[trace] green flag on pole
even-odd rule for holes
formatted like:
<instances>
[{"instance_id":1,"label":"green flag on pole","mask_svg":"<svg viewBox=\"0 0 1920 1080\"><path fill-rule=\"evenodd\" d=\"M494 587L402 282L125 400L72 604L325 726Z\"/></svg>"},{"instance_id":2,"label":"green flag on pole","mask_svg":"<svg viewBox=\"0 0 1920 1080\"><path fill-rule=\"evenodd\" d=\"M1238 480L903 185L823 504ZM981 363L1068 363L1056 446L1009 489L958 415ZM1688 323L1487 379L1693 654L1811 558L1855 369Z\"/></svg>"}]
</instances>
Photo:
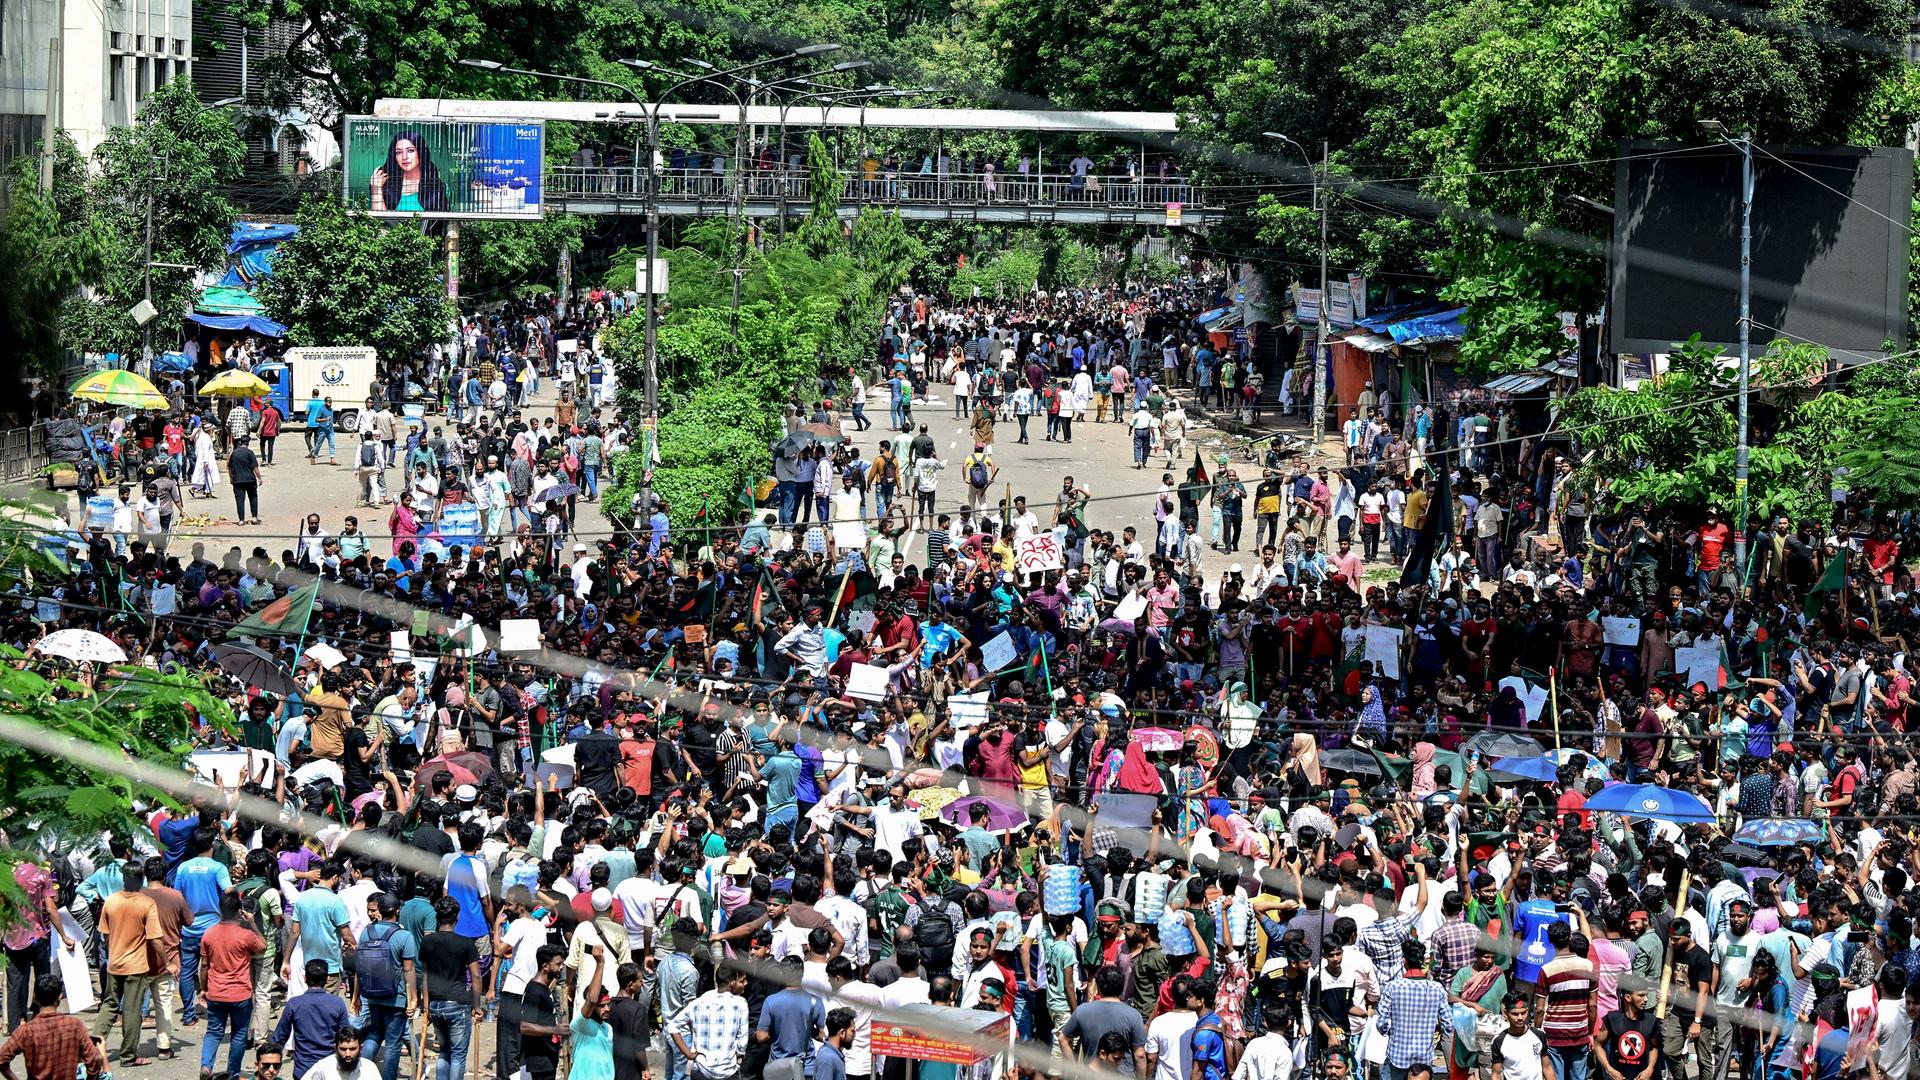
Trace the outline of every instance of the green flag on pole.
<instances>
[{"instance_id":1,"label":"green flag on pole","mask_svg":"<svg viewBox=\"0 0 1920 1080\"><path fill-rule=\"evenodd\" d=\"M317 598L320 584L317 580L268 604L233 627L229 632L229 637L255 637L300 636L306 632Z\"/></svg>"},{"instance_id":2,"label":"green flag on pole","mask_svg":"<svg viewBox=\"0 0 1920 1080\"><path fill-rule=\"evenodd\" d=\"M1817 614L1825 601L1821 593L1840 590L1845 585L1845 556L1843 552L1833 556L1822 575L1810 592L1804 608L1804 616L1810 621Z\"/></svg>"}]
</instances>

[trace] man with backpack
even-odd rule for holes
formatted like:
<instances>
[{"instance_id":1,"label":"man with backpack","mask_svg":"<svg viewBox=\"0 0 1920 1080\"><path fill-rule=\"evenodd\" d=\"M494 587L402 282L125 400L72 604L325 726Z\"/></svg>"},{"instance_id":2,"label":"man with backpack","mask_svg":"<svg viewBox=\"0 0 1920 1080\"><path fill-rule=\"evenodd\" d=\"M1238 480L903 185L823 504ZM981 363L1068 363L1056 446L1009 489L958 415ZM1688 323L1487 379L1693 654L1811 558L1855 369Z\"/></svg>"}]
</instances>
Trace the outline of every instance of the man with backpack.
<instances>
[{"instance_id":1,"label":"man with backpack","mask_svg":"<svg viewBox=\"0 0 1920 1080\"><path fill-rule=\"evenodd\" d=\"M975 443L973 452L962 461L962 473L967 484L969 509L977 512L990 503L987 492L999 472L984 444Z\"/></svg>"},{"instance_id":2,"label":"man with backpack","mask_svg":"<svg viewBox=\"0 0 1920 1080\"><path fill-rule=\"evenodd\" d=\"M353 989L353 1014L367 1016L365 1057L379 1066L382 1080L397 1080L401 1047L406 1043L412 1011L406 987L412 984L419 953L417 941L397 921L401 903L395 894L383 891L368 900L369 925L360 938L355 954Z\"/></svg>"},{"instance_id":3,"label":"man with backpack","mask_svg":"<svg viewBox=\"0 0 1920 1080\"><path fill-rule=\"evenodd\" d=\"M270 999L278 964L281 928L284 912L284 903L276 882L278 871L274 852L263 849L253 849L247 854L246 876L233 887L240 901L243 918L263 940L265 948L253 961L249 983L252 988L253 1001L250 1019L254 1043L263 1040L270 1027L271 1016Z\"/></svg>"},{"instance_id":4,"label":"man with backpack","mask_svg":"<svg viewBox=\"0 0 1920 1080\"><path fill-rule=\"evenodd\" d=\"M918 943L925 969L929 976L948 974L958 982L964 982L969 970L967 951L958 946L961 928L965 925L965 916L958 906L951 901L927 889L923 880L917 877L910 879L916 898L906 914L906 924L913 929L913 940Z\"/></svg>"}]
</instances>

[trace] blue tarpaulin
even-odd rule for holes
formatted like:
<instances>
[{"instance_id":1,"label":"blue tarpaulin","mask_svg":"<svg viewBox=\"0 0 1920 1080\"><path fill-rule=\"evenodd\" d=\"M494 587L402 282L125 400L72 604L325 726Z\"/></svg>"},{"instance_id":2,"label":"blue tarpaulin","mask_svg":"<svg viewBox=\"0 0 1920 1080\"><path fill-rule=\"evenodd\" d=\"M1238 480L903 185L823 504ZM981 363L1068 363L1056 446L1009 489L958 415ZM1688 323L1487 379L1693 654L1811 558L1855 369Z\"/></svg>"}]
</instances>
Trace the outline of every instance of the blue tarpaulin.
<instances>
[{"instance_id":1,"label":"blue tarpaulin","mask_svg":"<svg viewBox=\"0 0 1920 1080\"><path fill-rule=\"evenodd\" d=\"M1230 307L1223 306L1201 314L1195 318L1195 322L1204 326L1220 318L1229 312Z\"/></svg>"},{"instance_id":2,"label":"blue tarpaulin","mask_svg":"<svg viewBox=\"0 0 1920 1080\"><path fill-rule=\"evenodd\" d=\"M285 326L263 316L225 316L196 313L188 316L190 320L211 329L231 331L243 330L275 338L284 337L287 330Z\"/></svg>"},{"instance_id":3,"label":"blue tarpaulin","mask_svg":"<svg viewBox=\"0 0 1920 1080\"><path fill-rule=\"evenodd\" d=\"M1465 307L1435 314L1419 316L1390 324L1386 331L1398 344L1419 344L1439 342L1460 341L1464 335L1464 325Z\"/></svg>"},{"instance_id":4,"label":"blue tarpaulin","mask_svg":"<svg viewBox=\"0 0 1920 1080\"><path fill-rule=\"evenodd\" d=\"M274 244L296 235L298 227L292 224L273 224L242 222L234 222L231 229L228 253L233 254L254 246L264 244Z\"/></svg>"}]
</instances>

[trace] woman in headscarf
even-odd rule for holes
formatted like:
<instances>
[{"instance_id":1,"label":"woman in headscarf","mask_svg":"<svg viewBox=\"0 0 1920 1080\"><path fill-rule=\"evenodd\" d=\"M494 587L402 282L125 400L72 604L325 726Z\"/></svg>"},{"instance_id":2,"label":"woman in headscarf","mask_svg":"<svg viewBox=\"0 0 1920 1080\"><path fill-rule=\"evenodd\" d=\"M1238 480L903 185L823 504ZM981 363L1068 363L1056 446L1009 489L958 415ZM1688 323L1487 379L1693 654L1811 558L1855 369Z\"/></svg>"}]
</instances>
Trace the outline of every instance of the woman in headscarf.
<instances>
[{"instance_id":1,"label":"woman in headscarf","mask_svg":"<svg viewBox=\"0 0 1920 1080\"><path fill-rule=\"evenodd\" d=\"M1319 761L1317 744L1313 736L1307 733L1296 733L1293 737L1289 760L1283 768L1282 779L1290 805L1297 807L1322 787L1323 777Z\"/></svg>"},{"instance_id":2,"label":"woman in headscarf","mask_svg":"<svg viewBox=\"0 0 1920 1080\"><path fill-rule=\"evenodd\" d=\"M1354 730L1355 736L1366 736L1376 741L1387 739L1389 731L1388 725L1379 689L1371 684L1361 689L1362 708Z\"/></svg>"},{"instance_id":3,"label":"woman in headscarf","mask_svg":"<svg viewBox=\"0 0 1920 1080\"><path fill-rule=\"evenodd\" d=\"M1188 844L1199 830L1206 826L1208 817L1207 796L1212 793L1213 783L1208 771L1198 763L1195 742L1190 737L1182 748L1179 764L1173 772L1173 794L1180 800L1175 832L1180 844Z\"/></svg>"},{"instance_id":4,"label":"woman in headscarf","mask_svg":"<svg viewBox=\"0 0 1920 1080\"><path fill-rule=\"evenodd\" d=\"M1415 745L1412 758L1411 783L1411 794L1416 799L1423 799L1437 790L1435 758L1436 747L1431 743L1423 741Z\"/></svg>"}]
</instances>

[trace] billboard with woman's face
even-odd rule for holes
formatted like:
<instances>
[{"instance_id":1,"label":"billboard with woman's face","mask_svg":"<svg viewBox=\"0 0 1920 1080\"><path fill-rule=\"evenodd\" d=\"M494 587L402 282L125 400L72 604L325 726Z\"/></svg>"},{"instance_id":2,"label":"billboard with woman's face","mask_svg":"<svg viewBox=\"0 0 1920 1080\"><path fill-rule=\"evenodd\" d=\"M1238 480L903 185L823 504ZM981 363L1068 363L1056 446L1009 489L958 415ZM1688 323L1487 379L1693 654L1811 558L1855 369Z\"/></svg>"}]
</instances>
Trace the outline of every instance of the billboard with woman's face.
<instances>
[{"instance_id":1,"label":"billboard with woman's face","mask_svg":"<svg viewBox=\"0 0 1920 1080\"><path fill-rule=\"evenodd\" d=\"M541 122L488 122L429 120L401 120L354 117L347 120L348 139L345 195L349 205L382 216L519 219L540 217L544 130Z\"/></svg>"}]
</instances>

